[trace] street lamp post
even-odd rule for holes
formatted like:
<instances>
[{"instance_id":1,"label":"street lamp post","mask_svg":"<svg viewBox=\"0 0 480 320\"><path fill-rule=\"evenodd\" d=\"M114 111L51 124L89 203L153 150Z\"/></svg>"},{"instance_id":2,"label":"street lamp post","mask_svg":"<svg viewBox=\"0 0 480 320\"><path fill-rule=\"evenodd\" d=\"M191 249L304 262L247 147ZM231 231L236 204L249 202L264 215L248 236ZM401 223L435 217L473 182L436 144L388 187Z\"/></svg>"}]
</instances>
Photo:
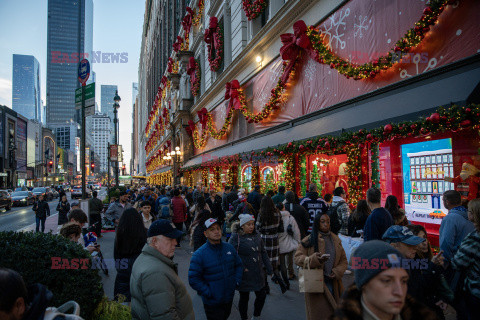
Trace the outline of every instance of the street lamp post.
<instances>
[{"instance_id":1,"label":"street lamp post","mask_svg":"<svg viewBox=\"0 0 480 320\"><path fill-rule=\"evenodd\" d=\"M118 140L118 116L117 118L118 108L120 107L119 103L121 100L120 96L118 96L118 90L117 90L114 98L114 102L113 106L114 110L114 124L115 136L114 134L115 139L115 143L118 149L118 145L119 143ZM119 167L118 158L115 164L115 179L116 187L120 186L119 185Z\"/></svg>"},{"instance_id":2,"label":"street lamp post","mask_svg":"<svg viewBox=\"0 0 480 320\"><path fill-rule=\"evenodd\" d=\"M174 151L167 153L166 156L163 157L163 159L169 162L171 159L173 163L172 170L172 175L174 180L174 184L178 184L177 178L176 176L177 164L179 164L181 160L181 154L182 154L179 147L177 146L176 146Z\"/></svg>"}]
</instances>

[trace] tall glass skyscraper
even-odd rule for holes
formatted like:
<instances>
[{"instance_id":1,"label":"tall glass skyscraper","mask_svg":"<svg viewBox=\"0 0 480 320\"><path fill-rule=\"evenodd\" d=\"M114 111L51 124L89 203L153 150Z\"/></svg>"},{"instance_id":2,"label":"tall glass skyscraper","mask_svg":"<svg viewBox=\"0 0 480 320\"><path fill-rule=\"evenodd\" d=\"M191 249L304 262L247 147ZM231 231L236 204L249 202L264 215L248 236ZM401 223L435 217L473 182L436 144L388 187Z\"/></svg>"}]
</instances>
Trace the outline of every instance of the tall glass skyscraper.
<instances>
[{"instance_id":1,"label":"tall glass skyscraper","mask_svg":"<svg viewBox=\"0 0 480 320\"><path fill-rule=\"evenodd\" d=\"M13 57L12 92L12 109L18 113L29 119L41 122L42 108L40 85L40 67L39 63L35 57L30 55L22 55L14 54Z\"/></svg>"},{"instance_id":2,"label":"tall glass skyscraper","mask_svg":"<svg viewBox=\"0 0 480 320\"><path fill-rule=\"evenodd\" d=\"M80 86L77 76L78 62L83 58L86 53L90 59L93 49L93 0L48 0L48 7L47 48L47 80L46 84L47 88L46 97L47 101L46 116L47 125L66 123L72 119L77 122L81 122L75 110L75 89Z\"/></svg>"},{"instance_id":3,"label":"tall glass skyscraper","mask_svg":"<svg viewBox=\"0 0 480 320\"><path fill-rule=\"evenodd\" d=\"M113 99L117 90L117 85L101 85L101 112L106 115L110 118L111 126L111 134L110 143L114 145L114 126L113 121L114 117L113 108L113 103L114 103Z\"/></svg>"}]
</instances>

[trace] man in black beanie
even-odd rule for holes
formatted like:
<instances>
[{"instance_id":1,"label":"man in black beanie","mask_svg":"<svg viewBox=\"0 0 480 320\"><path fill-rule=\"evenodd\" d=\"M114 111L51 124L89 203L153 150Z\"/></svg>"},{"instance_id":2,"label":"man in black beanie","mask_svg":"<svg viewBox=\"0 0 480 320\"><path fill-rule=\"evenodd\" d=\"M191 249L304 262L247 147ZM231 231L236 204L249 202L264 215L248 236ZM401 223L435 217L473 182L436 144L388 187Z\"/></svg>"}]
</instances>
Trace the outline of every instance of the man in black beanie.
<instances>
[{"instance_id":1,"label":"man in black beanie","mask_svg":"<svg viewBox=\"0 0 480 320\"><path fill-rule=\"evenodd\" d=\"M383 319L401 320L422 319L436 319L435 313L421 304L414 301L411 297L407 296L407 286L409 275L405 269L401 268L403 257L400 252L387 243L377 240L373 240L364 243L358 247L352 255L351 261L355 276L355 283L345 293L341 304L335 313L334 319L362 319L366 320Z\"/></svg>"}]
</instances>

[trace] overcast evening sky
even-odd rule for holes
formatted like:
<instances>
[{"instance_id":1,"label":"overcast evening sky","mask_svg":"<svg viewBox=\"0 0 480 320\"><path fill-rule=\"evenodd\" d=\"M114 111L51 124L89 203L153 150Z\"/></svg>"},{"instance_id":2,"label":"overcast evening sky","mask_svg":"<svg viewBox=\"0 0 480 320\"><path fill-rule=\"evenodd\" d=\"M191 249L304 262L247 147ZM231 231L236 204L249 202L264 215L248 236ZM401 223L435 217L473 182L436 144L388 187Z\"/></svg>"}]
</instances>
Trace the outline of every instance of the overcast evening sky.
<instances>
[{"instance_id":1,"label":"overcast evening sky","mask_svg":"<svg viewBox=\"0 0 480 320\"><path fill-rule=\"evenodd\" d=\"M96 101L100 108L100 86L105 84L118 86L121 101L119 110L120 142L123 146L125 159L128 169L131 155L132 109L132 82L138 82L138 64L139 60L145 3L143 0L94 0L93 51L116 53L128 52L128 63L99 63L93 64L93 69L96 73ZM48 0L0 0L0 104L5 105L11 108L12 94L12 68L13 54L34 55L39 62L41 74L41 98L46 104L46 73L47 51L47 18Z\"/></svg>"}]
</instances>

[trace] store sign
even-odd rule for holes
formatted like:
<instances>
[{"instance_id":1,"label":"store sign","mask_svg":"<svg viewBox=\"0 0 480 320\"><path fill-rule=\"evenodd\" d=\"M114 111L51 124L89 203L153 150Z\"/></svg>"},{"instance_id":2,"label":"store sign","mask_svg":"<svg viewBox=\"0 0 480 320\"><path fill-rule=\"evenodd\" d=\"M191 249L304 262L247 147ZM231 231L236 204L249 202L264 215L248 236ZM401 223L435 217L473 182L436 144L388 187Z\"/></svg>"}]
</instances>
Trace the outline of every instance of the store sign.
<instances>
[{"instance_id":1,"label":"store sign","mask_svg":"<svg viewBox=\"0 0 480 320\"><path fill-rule=\"evenodd\" d=\"M455 190L454 183L445 181L445 177L454 177L452 147L452 139L441 139L437 140L401 145L402 158L403 180L405 210L409 221L414 222L441 224L442 218L446 216L448 211L443 204L443 193L448 190Z\"/></svg>"},{"instance_id":2,"label":"store sign","mask_svg":"<svg viewBox=\"0 0 480 320\"><path fill-rule=\"evenodd\" d=\"M6 177L9 175L6 173L2 173L4 172L0 173L0 177Z\"/></svg>"}]
</instances>

